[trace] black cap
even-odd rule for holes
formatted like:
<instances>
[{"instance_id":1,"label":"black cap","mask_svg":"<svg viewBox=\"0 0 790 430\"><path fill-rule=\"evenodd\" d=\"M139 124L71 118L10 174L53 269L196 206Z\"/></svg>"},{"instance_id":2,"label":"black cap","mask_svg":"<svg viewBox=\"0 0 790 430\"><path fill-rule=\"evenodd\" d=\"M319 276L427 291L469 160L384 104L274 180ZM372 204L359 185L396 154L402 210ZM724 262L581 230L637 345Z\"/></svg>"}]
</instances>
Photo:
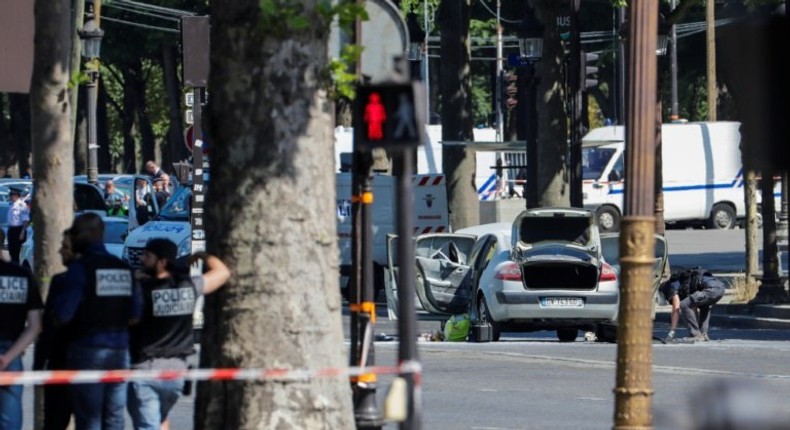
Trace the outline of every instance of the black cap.
<instances>
[{"instance_id":1,"label":"black cap","mask_svg":"<svg viewBox=\"0 0 790 430\"><path fill-rule=\"evenodd\" d=\"M165 259L171 264L175 263L177 256L177 245L169 239L159 238L152 238L146 244L144 250L150 252L155 255L160 259Z\"/></svg>"},{"instance_id":2,"label":"black cap","mask_svg":"<svg viewBox=\"0 0 790 430\"><path fill-rule=\"evenodd\" d=\"M8 187L9 189L9 194L11 194L22 195L24 191L20 188L16 187L11 186L13 187Z\"/></svg>"}]
</instances>

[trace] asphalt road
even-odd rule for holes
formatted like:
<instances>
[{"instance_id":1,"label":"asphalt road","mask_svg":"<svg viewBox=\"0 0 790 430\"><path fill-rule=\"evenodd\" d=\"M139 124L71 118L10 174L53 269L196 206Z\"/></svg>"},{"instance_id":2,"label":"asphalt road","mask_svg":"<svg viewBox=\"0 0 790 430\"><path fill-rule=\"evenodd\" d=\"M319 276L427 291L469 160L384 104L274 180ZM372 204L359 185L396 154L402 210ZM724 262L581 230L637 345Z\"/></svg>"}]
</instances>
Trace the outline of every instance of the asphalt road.
<instances>
[{"instance_id":1,"label":"asphalt road","mask_svg":"<svg viewBox=\"0 0 790 430\"><path fill-rule=\"evenodd\" d=\"M504 333L502 342L477 344L467 343L421 342L418 349L424 368L423 401L423 428L432 430L453 429L595 429L612 428L617 345L587 342L581 336L576 343L560 344L553 331L522 334ZM764 393L772 400L760 402L750 407L762 414L776 416L775 412L763 410L785 402L776 399L790 398L790 369L786 364L790 343L790 333L781 331L719 329L713 328L711 334L715 341L691 345L654 345L654 422L657 429L683 429L690 412L689 397L695 395L703 400L694 406L697 416L704 406L713 401L710 394L698 395L705 384L726 383L728 387L757 387L748 396L755 398ZM670 263L673 267L701 265L716 271L742 271L744 258L744 231L667 230ZM194 394L179 400L170 417L173 430L193 429ZM377 364L394 364L397 360L397 340L376 343ZM381 306L376 332L397 336L397 322L387 320L385 310ZM440 330L438 319L423 316L418 324L418 333L430 333ZM25 389L25 429L32 429L32 388ZM383 397L391 377L381 377L378 395ZM663 336L667 329L665 325L656 324L656 334ZM345 336L349 340L348 317L344 316ZM31 351L26 356L26 368L30 368Z\"/></svg>"},{"instance_id":2,"label":"asphalt road","mask_svg":"<svg viewBox=\"0 0 790 430\"><path fill-rule=\"evenodd\" d=\"M432 430L597 429L612 428L617 345L585 341L582 335L573 343L559 343L553 332L530 333L504 333L500 343L418 342L418 353L423 366L423 428ZM653 387L654 423L656 429L681 430L689 428L684 421L700 416L705 409L721 403L714 396L731 390L759 401L745 404L748 410L771 417L779 417L788 412L786 399L790 397L790 368L786 364L790 346L790 332L771 330L741 330L712 328L711 335L714 341L694 344L654 344ZM171 415L172 429L191 429L195 396L181 398ZM377 364L390 365L397 363L398 339L375 343ZM397 321L389 321L381 311L376 332L397 336ZM439 329L439 321L422 319L418 324L418 333L430 333ZM31 428L32 390L26 389L26 429ZM377 393L381 405L392 377L382 376ZM656 335L663 336L668 328L660 322L655 328ZM348 317L344 315L344 327L348 341ZM714 394L702 391L715 383ZM397 424L387 424L384 429L397 429Z\"/></svg>"}]
</instances>

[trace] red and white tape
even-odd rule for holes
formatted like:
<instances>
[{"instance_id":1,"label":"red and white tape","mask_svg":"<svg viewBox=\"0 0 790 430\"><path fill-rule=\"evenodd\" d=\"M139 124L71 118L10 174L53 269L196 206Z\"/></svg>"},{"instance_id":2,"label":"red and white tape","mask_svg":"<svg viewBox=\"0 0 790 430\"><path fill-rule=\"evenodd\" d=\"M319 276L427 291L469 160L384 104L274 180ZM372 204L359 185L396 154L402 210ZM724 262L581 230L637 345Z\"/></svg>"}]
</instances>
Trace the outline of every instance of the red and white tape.
<instances>
[{"instance_id":1,"label":"red and white tape","mask_svg":"<svg viewBox=\"0 0 790 430\"><path fill-rule=\"evenodd\" d=\"M225 381L229 380L244 381L296 381L320 378L345 376L350 377L372 374L380 375L395 374L413 374L417 375L421 373L421 364L417 361L406 361L397 366L381 366L315 369L242 369L236 368L173 370L118 370L96 371L76 370L5 372L0 370L0 386L17 385L43 385L97 383L117 383L131 381L188 379L199 381Z\"/></svg>"}]
</instances>

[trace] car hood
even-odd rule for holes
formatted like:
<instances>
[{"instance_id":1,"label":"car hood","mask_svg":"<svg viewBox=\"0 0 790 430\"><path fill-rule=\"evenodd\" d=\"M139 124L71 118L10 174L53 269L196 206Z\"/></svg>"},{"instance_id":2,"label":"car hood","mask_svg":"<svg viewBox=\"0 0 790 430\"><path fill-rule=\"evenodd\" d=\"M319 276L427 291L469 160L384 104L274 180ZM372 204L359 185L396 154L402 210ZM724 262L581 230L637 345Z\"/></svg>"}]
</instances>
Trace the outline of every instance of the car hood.
<instances>
[{"instance_id":1,"label":"car hood","mask_svg":"<svg viewBox=\"0 0 790 430\"><path fill-rule=\"evenodd\" d=\"M168 239L172 241L177 245L190 236L190 223L181 221L158 221L150 221L142 226L131 231L124 244L129 247L144 247L148 240L155 237Z\"/></svg>"}]
</instances>

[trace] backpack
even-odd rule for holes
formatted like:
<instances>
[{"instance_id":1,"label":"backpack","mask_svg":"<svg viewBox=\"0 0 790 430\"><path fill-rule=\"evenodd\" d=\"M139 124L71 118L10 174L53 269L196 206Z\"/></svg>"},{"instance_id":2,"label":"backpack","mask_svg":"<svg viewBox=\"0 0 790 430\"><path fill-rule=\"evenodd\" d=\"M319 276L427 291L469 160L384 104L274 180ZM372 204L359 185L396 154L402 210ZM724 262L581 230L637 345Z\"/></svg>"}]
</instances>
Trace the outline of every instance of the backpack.
<instances>
[{"instance_id":1,"label":"backpack","mask_svg":"<svg viewBox=\"0 0 790 430\"><path fill-rule=\"evenodd\" d=\"M677 293L681 299L681 300L694 292L700 291L705 288L702 280L704 276L711 277L712 273L708 270L698 266L693 268L685 269L680 270L672 274L669 283L676 281L680 282L680 287Z\"/></svg>"}]
</instances>

